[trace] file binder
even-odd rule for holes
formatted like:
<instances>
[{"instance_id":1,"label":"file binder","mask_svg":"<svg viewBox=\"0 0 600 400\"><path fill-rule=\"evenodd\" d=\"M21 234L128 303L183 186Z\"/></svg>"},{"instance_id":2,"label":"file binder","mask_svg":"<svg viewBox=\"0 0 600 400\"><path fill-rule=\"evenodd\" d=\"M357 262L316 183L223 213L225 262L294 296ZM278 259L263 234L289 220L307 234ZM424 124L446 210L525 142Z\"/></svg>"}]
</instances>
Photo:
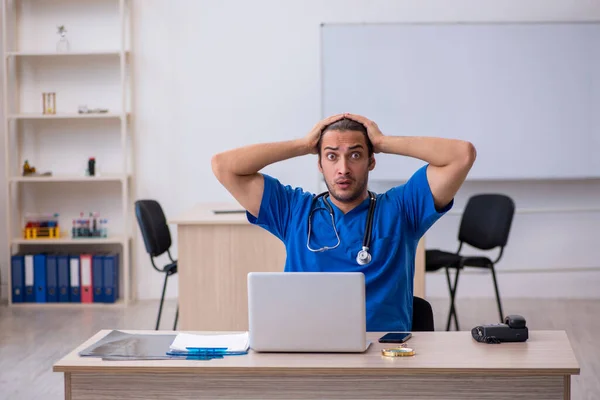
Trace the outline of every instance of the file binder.
<instances>
[{"instance_id":1,"label":"file binder","mask_svg":"<svg viewBox=\"0 0 600 400\"><path fill-rule=\"evenodd\" d=\"M46 257L46 301L50 303L58 302L58 290L57 292L58 283L57 270L58 272L57 263L57 256L53 254L48 254Z\"/></svg>"},{"instance_id":2,"label":"file binder","mask_svg":"<svg viewBox=\"0 0 600 400\"><path fill-rule=\"evenodd\" d=\"M57 258L57 264L58 268L57 272L58 278L58 302L70 302L70 294L69 277L70 273L69 256L65 255L58 255Z\"/></svg>"},{"instance_id":3,"label":"file binder","mask_svg":"<svg viewBox=\"0 0 600 400\"><path fill-rule=\"evenodd\" d=\"M104 298L104 302L109 303L114 303L119 297L119 259L118 254L108 254L104 256L103 271L103 280Z\"/></svg>"},{"instance_id":4,"label":"file binder","mask_svg":"<svg viewBox=\"0 0 600 400\"><path fill-rule=\"evenodd\" d=\"M35 291L35 303L47 303L47 280L46 265L46 254L35 254L33 257L34 279Z\"/></svg>"},{"instance_id":5,"label":"file binder","mask_svg":"<svg viewBox=\"0 0 600 400\"><path fill-rule=\"evenodd\" d=\"M81 303L93 303L92 271L92 255L88 254L81 254L80 257L80 275L81 297Z\"/></svg>"},{"instance_id":6,"label":"file binder","mask_svg":"<svg viewBox=\"0 0 600 400\"><path fill-rule=\"evenodd\" d=\"M80 274L80 257L77 255L72 255L69 257L70 277L70 302L74 302L78 303L81 302Z\"/></svg>"},{"instance_id":7,"label":"file binder","mask_svg":"<svg viewBox=\"0 0 600 400\"><path fill-rule=\"evenodd\" d=\"M25 263L23 255L13 255L11 258L11 272L12 294L12 303L21 303L25 301L24 285L25 285Z\"/></svg>"},{"instance_id":8,"label":"file binder","mask_svg":"<svg viewBox=\"0 0 600 400\"><path fill-rule=\"evenodd\" d=\"M25 293L24 302L36 302L35 291L34 266L34 255L24 255L25 263Z\"/></svg>"},{"instance_id":9,"label":"file binder","mask_svg":"<svg viewBox=\"0 0 600 400\"><path fill-rule=\"evenodd\" d=\"M96 254L92 256L92 278L93 300L94 303L100 303L104 302L103 283L103 278L104 256L100 254Z\"/></svg>"}]
</instances>

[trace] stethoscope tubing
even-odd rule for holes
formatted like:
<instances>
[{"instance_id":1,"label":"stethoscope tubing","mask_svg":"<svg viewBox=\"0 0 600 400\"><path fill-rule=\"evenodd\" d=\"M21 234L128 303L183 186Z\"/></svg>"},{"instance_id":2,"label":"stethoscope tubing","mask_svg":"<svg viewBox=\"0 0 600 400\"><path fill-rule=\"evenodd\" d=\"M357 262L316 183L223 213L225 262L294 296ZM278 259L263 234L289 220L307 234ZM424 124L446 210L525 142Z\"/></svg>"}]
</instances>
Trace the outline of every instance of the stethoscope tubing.
<instances>
[{"instance_id":1,"label":"stethoscope tubing","mask_svg":"<svg viewBox=\"0 0 600 400\"><path fill-rule=\"evenodd\" d=\"M329 196L329 192L324 192L312 198L311 209L309 213L308 222L308 227L307 248L311 251L316 252L320 252L336 248L341 243L335 223L333 209L327 201L327 197ZM314 206L320 197L323 197L326 206L331 216L332 224L337 240L337 244L332 247L325 246L319 249L311 249L309 244L312 225L311 224L311 219L312 215L315 210ZM374 214L376 202L376 195L370 191L368 191L370 199L369 209L363 238L362 249L357 257L357 262L362 265L370 262L371 257L368 252L370 247ZM360 255L362 251L366 252L366 261L361 261Z\"/></svg>"}]
</instances>

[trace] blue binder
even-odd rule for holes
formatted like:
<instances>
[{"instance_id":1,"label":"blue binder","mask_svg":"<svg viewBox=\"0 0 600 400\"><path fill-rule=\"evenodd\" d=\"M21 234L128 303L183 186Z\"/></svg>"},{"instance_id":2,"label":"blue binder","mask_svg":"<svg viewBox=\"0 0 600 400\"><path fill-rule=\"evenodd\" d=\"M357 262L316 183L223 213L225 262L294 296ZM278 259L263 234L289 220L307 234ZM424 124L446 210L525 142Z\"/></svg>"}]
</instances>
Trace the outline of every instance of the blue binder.
<instances>
[{"instance_id":1,"label":"blue binder","mask_svg":"<svg viewBox=\"0 0 600 400\"><path fill-rule=\"evenodd\" d=\"M24 256L25 262L25 293L24 302L36 302L35 291L34 257L31 253Z\"/></svg>"},{"instance_id":2,"label":"blue binder","mask_svg":"<svg viewBox=\"0 0 600 400\"><path fill-rule=\"evenodd\" d=\"M119 297L119 259L118 254L109 254L104 256L103 273L104 298L104 302L109 303L114 303Z\"/></svg>"},{"instance_id":3,"label":"blue binder","mask_svg":"<svg viewBox=\"0 0 600 400\"><path fill-rule=\"evenodd\" d=\"M35 297L35 302L40 303L46 303L47 299L47 295L46 266L46 254L35 254L33 258L34 264L34 275Z\"/></svg>"},{"instance_id":4,"label":"blue binder","mask_svg":"<svg viewBox=\"0 0 600 400\"><path fill-rule=\"evenodd\" d=\"M20 303L24 302L25 296L24 292L25 278L25 259L23 255L13 255L11 258L11 275L12 297L12 303Z\"/></svg>"},{"instance_id":5,"label":"blue binder","mask_svg":"<svg viewBox=\"0 0 600 400\"><path fill-rule=\"evenodd\" d=\"M59 255L57 258L58 272L58 302L70 302L70 275L69 256L65 255Z\"/></svg>"},{"instance_id":6,"label":"blue binder","mask_svg":"<svg viewBox=\"0 0 600 400\"><path fill-rule=\"evenodd\" d=\"M80 303L81 301L80 273L80 259L79 255L70 255L69 258L70 282L70 302Z\"/></svg>"},{"instance_id":7,"label":"blue binder","mask_svg":"<svg viewBox=\"0 0 600 400\"><path fill-rule=\"evenodd\" d=\"M92 279L93 301L95 303L100 303L104 301L103 284L103 266L104 256L99 254L94 254L92 257Z\"/></svg>"},{"instance_id":8,"label":"blue binder","mask_svg":"<svg viewBox=\"0 0 600 400\"><path fill-rule=\"evenodd\" d=\"M46 256L46 299L47 303L54 303L58 302L58 278L57 274L58 270L57 261L57 256L54 254L50 254Z\"/></svg>"}]
</instances>

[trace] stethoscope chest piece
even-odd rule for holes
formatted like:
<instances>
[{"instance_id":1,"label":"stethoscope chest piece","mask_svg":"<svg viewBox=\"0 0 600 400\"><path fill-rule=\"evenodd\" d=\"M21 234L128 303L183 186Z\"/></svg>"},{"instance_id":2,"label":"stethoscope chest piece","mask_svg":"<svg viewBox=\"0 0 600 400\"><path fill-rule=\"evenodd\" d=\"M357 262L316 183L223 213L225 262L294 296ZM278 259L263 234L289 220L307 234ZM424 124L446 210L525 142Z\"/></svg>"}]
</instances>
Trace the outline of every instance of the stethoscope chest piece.
<instances>
[{"instance_id":1,"label":"stethoscope chest piece","mask_svg":"<svg viewBox=\"0 0 600 400\"><path fill-rule=\"evenodd\" d=\"M364 246L360 252L359 250L356 260L359 265L364 265L368 264L371 260L372 258L369 252L368 253L368 248L365 247Z\"/></svg>"}]
</instances>

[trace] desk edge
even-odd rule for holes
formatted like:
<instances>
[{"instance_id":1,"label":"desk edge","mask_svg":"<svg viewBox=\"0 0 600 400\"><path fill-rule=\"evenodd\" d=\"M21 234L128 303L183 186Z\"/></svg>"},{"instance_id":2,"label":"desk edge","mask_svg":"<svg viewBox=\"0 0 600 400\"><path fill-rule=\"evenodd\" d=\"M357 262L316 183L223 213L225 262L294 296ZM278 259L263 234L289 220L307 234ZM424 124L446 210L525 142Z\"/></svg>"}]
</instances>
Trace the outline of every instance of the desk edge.
<instances>
[{"instance_id":1,"label":"desk edge","mask_svg":"<svg viewBox=\"0 0 600 400\"><path fill-rule=\"evenodd\" d=\"M203 366L192 365L188 366L167 366L172 360L165 360L165 366L148 365L144 366L140 365L132 366L118 365L76 366L62 365L58 363L53 366L53 372L76 373L95 373L118 374L155 373L186 374L208 375L217 374L221 375L228 374L263 375L329 375L429 375L459 374L497 376L568 376L580 374L580 368L554 368L550 369L524 368L483 369L477 368L365 368L295 367L282 369L277 367L251 367ZM114 363L127 363L127 361L117 361Z\"/></svg>"}]
</instances>

